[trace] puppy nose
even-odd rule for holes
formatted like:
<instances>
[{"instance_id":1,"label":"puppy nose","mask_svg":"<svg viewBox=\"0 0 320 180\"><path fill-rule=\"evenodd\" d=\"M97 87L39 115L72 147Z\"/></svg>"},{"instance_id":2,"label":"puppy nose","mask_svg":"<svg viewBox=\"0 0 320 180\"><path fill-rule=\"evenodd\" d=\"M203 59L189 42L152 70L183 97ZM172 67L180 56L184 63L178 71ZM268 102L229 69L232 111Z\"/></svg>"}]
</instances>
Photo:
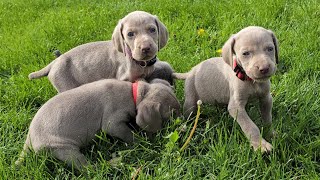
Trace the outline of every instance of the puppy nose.
<instances>
[{"instance_id":1,"label":"puppy nose","mask_svg":"<svg viewBox=\"0 0 320 180\"><path fill-rule=\"evenodd\" d=\"M143 53L148 53L150 51L150 47L142 47L141 50Z\"/></svg>"},{"instance_id":2,"label":"puppy nose","mask_svg":"<svg viewBox=\"0 0 320 180\"><path fill-rule=\"evenodd\" d=\"M269 67L262 67L260 68L259 69L260 73L263 74L267 74L269 71Z\"/></svg>"}]
</instances>

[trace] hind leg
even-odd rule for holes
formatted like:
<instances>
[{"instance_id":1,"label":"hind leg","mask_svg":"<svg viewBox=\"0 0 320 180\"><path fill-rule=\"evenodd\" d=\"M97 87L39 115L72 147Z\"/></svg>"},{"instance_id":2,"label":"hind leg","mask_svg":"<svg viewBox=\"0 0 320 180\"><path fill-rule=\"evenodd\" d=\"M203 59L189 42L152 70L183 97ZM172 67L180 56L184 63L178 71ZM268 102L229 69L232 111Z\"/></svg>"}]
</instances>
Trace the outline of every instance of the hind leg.
<instances>
[{"instance_id":1,"label":"hind leg","mask_svg":"<svg viewBox=\"0 0 320 180\"><path fill-rule=\"evenodd\" d=\"M25 143L23 147L23 149L20 154L18 159L16 160L15 164L16 166L20 166L23 162L25 157L30 151L30 146L31 148L30 143L30 138L29 133L28 131L27 137Z\"/></svg>"},{"instance_id":2,"label":"hind leg","mask_svg":"<svg viewBox=\"0 0 320 180\"><path fill-rule=\"evenodd\" d=\"M81 84L76 81L73 75L70 70L70 69L65 68L68 67L67 64L68 63L60 63L59 65L53 66L48 75L48 77L50 81L55 88L59 93L75 88L81 85Z\"/></svg>"},{"instance_id":3,"label":"hind leg","mask_svg":"<svg viewBox=\"0 0 320 180\"><path fill-rule=\"evenodd\" d=\"M25 144L23 149L19 156L19 157L15 163L15 165L19 167L23 162L25 157L30 151L29 147Z\"/></svg>"},{"instance_id":4,"label":"hind leg","mask_svg":"<svg viewBox=\"0 0 320 180\"><path fill-rule=\"evenodd\" d=\"M78 170L81 170L83 167L88 165L88 161L87 163L85 156L78 150L80 149L72 148L53 148L55 149L51 149L53 156L62 161L66 162L70 167L74 167Z\"/></svg>"},{"instance_id":5,"label":"hind leg","mask_svg":"<svg viewBox=\"0 0 320 180\"><path fill-rule=\"evenodd\" d=\"M192 115L193 112L194 114L197 106L197 100L199 100L198 94L197 94L194 81L194 76L190 76L192 77L187 78L185 82L185 88L184 86L185 96L185 100L183 109L184 113L184 117L187 118Z\"/></svg>"}]
</instances>

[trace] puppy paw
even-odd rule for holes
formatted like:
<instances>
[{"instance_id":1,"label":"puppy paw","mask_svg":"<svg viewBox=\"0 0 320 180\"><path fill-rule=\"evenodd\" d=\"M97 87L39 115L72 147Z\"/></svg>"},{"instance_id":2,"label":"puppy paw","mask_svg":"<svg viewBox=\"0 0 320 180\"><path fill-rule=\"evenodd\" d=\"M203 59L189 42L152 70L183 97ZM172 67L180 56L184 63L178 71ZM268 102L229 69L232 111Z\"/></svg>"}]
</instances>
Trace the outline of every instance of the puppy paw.
<instances>
[{"instance_id":1,"label":"puppy paw","mask_svg":"<svg viewBox=\"0 0 320 180\"><path fill-rule=\"evenodd\" d=\"M255 151L260 150L261 150L262 153L267 153L271 151L273 147L270 143L263 139L262 138L260 142L251 142L251 144L253 147Z\"/></svg>"}]
</instances>

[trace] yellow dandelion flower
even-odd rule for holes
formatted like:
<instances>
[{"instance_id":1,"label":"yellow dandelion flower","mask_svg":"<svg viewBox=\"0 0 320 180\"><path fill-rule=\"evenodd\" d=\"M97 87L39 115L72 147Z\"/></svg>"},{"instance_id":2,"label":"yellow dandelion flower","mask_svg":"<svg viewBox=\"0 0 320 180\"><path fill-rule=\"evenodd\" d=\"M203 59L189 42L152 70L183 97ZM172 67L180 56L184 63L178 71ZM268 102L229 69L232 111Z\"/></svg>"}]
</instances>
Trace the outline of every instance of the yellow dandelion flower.
<instances>
[{"instance_id":1,"label":"yellow dandelion flower","mask_svg":"<svg viewBox=\"0 0 320 180\"><path fill-rule=\"evenodd\" d=\"M201 28L199 29L198 29L197 33L199 36L203 36L205 34L205 30Z\"/></svg>"},{"instance_id":2,"label":"yellow dandelion flower","mask_svg":"<svg viewBox=\"0 0 320 180\"><path fill-rule=\"evenodd\" d=\"M221 54L222 53L222 49L220 49L216 50L217 53Z\"/></svg>"}]
</instances>

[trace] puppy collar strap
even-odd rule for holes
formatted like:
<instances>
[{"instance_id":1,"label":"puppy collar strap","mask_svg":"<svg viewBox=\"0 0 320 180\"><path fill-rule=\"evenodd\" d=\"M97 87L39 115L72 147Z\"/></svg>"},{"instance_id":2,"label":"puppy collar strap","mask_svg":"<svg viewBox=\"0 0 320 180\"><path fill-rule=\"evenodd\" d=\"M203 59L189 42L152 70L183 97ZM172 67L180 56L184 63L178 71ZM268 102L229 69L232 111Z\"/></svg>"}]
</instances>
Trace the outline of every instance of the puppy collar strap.
<instances>
[{"instance_id":1,"label":"puppy collar strap","mask_svg":"<svg viewBox=\"0 0 320 180\"><path fill-rule=\"evenodd\" d=\"M151 66L155 64L157 60L157 56L155 56L155 57L148 61L140 61L133 59L133 61L142 67L146 67Z\"/></svg>"},{"instance_id":2,"label":"puppy collar strap","mask_svg":"<svg viewBox=\"0 0 320 180\"><path fill-rule=\"evenodd\" d=\"M237 60L235 56L233 63L233 69L236 74L236 75L240 80L244 81L246 80L251 81L252 79L248 76L247 75L241 66L237 64Z\"/></svg>"},{"instance_id":3,"label":"puppy collar strap","mask_svg":"<svg viewBox=\"0 0 320 180\"><path fill-rule=\"evenodd\" d=\"M134 104L136 105L137 101L138 87L138 83L136 82L134 83L132 83L132 91Z\"/></svg>"}]
</instances>

